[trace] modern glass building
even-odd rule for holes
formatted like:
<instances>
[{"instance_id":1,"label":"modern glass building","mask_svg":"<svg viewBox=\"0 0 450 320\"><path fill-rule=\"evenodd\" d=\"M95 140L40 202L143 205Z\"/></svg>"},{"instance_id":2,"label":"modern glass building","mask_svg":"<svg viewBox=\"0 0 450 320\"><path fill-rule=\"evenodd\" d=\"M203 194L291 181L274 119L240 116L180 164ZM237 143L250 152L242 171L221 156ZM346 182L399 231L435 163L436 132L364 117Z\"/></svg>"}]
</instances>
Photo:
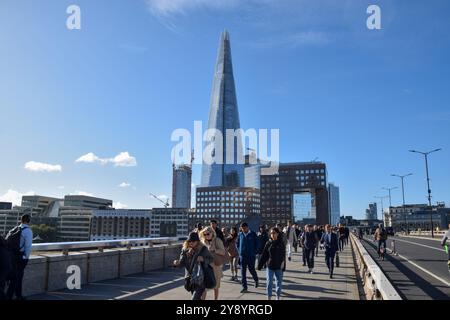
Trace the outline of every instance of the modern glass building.
<instances>
[{"instance_id":1,"label":"modern glass building","mask_svg":"<svg viewBox=\"0 0 450 320\"><path fill-rule=\"evenodd\" d=\"M340 198L339 187L334 185L333 183L329 183L328 188L329 199L330 217L330 222L332 225L336 225L339 223L340 219Z\"/></svg>"},{"instance_id":2,"label":"modern glass building","mask_svg":"<svg viewBox=\"0 0 450 320\"><path fill-rule=\"evenodd\" d=\"M191 208L191 191L192 171L192 167L189 165L180 165L178 166L174 165L173 168L172 198L172 208Z\"/></svg>"},{"instance_id":3,"label":"modern glass building","mask_svg":"<svg viewBox=\"0 0 450 320\"><path fill-rule=\"evenodd\" d=\"M230 137L233 141L227 141L227 129L233 130L240 129L240 124L233 71L232 62L230 40L228 32L224 31L221 36L219 46L212 88L209 112L208 129L210 133L208 142L206 142L204 152L210 152L212 163L210 164L204 162L202 168L201 187L208 187L219 186L226 187L240 187L244 186L244 165L242 139L240 132ZM233 142L233 148L229 151L227 143L231 146L231 142Z\"/></svg>"}]
</instances>

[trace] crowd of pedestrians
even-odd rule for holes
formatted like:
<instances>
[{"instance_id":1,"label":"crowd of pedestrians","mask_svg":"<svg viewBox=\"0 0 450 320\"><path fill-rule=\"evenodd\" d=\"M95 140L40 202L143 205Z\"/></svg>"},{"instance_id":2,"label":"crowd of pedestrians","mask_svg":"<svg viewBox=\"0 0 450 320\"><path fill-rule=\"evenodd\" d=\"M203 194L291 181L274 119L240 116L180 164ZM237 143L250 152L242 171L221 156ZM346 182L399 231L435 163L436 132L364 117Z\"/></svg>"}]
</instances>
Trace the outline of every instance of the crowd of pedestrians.
<instances>
[{"instance_id":1,"label":"crowd of pedestrians","mask_svg":"<svg viewBox=\"0 0 450 320\"><path fill-rule=\"evenodd\" d=\"M320 251L324 251L324 259L329 271L329 278L333 278L335 266L339 268L339 252L343 251L349 242L350 229L340 224L336 226L327 225L321 226L308 224L302 227L297 224L289 222L285 225L279 224L272 227L261 225L258 230L251 230L248 224L244 222L239 227L225 228L220 229L216 220L211 220L209 227L198 223L185 242L179 259L174 261L174 266L185 267L185 289L191 293L193 300L205 299L208 290L214 290L214 299L218 299L224 266L229 265L231 273L231 281L241 283L241 294L248 293L248 284L247 273L251 276L255 288L259 287L259 278L256 270L266 270L266 293L268 299L272 299L275 281L275 295L277 300L281 298L283 277L287 262L292 260L293 253L301 247L303 266L307 266L307 272L313 275L315 259L319 256Z\"/></svg>"}]
</instances>

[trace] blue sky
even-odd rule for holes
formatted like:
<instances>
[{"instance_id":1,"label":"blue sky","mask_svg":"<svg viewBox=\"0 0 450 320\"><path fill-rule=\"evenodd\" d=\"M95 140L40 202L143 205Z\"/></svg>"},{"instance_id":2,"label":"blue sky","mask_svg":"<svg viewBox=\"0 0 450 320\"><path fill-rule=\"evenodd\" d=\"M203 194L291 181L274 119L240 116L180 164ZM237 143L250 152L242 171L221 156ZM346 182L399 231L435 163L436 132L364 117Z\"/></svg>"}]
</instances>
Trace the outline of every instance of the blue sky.
<instances>
[{"instance_id":1,"label":"blue sky","mask_svg":"<svg viewBox=\"0 0 450 320\"><path fill-rule=\"evenodd\" d=\"M213 72L220 32L225 28L230 32L239 110L242 128L280 128L280 161L308 161L316 158L327 163L329 179L341 187L341 214L362 217L367 204L385 193L381 187L399 186L399 179L389 177L391 173L415 173L405 181L407 202L426 203L426 185L423 159L406 151L412 148L425 150L440 147L444 150L431 156L430 171L434 201L450 201L450 65L448 61L450 54L450 3L446 0L416 1L406 0L384 1L240 0L221 1L215 0L49 1L0 0L0 136L1 146L0 169L0 200L17 199L22 194L32 193L62 197L70 193L85 193L112 199L121 206L132 208L147 208L161 205L147 194L171 195L170 134L177 128L193 129L193 120L207 121ZM66 8L72 4L80 5L82 29L69 31L66 27ZM382 11L382 30L367 30L367 6L378 4ZM401 192L395 189L392 203L401 204ZM194 183L199 183L200 166L194 166ZM89 163L75 161L88 153ZM38 163L53 165L44 167Z\"/></svg>"}]
</instances>

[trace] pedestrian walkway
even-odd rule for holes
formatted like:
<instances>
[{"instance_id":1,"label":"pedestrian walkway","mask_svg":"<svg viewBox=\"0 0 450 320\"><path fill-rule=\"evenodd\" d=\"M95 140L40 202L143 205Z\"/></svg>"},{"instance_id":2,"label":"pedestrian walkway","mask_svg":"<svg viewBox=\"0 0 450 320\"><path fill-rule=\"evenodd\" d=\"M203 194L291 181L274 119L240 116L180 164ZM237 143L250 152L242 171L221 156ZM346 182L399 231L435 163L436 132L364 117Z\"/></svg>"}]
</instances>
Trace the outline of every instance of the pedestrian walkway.
<instances>
[{"instance_id":1,"label":"pedestrian walkway","mask_svg":"<svg viewBox=\"0 0 450 320\"><path fill-rule=\"evenodd\" d=\"M29 299L46 300L102 300L106 299L119 300L190 300L190 294L184 290L184 269L169 269L131 276L118 279L104 281L83 286L80 290L63 290L29 297ZM359 296L351 248L348 246L340 255L340 267L335 269L334 279L329 279L328 271L324 259L324 252L320 250L319 257L315 258L315 265L314 274L307 273L307 267L302 266L301 253L294 253L292 261L287 263L287 269L284 274L282 299L309 300L313 299L334 300L358 300ZM249 273L248 287L249 293L240 294L241 287L240 283L230 280L231 276L230 270L226 270L222 279L220 294L220 300L266 300L265 289L266 282L265 271L257 271L261 281L259 288L254 288L254 284ZM213 299L213 291L206 296L208 300Z\"/></svg>"}]
</instances>

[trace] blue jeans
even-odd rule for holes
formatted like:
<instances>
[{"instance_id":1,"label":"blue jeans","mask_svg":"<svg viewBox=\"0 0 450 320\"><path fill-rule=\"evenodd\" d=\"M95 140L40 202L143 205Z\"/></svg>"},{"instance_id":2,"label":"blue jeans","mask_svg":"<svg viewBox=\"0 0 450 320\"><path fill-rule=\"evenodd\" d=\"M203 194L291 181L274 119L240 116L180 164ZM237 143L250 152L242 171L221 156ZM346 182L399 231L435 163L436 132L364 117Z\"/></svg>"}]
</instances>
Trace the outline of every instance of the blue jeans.
<instances>
[{"instance_id":1,"label":"blue jeans","mask_svg":"<svg viewBox=\"0 0 450 320\"><path fill-rule=\"evenodd\" d=\"M255 269L255 256L251 257L246 257L242 256L240 257L241 263L241 281L243 289L247 289L247 276L246 278L247 272L247 268L248 268L256 284L258 281L258 277L257 273Z\"/></svg>"},{"instance_id":2,"label":"blue jeans","mask_svg":"<svg viewBox=\"0 0 450 320\"><path fill-rule=\"evenodd\" d=\"M274 275L275 275L276 281L276 293L277 297L281 297L282 284L283 272L281 269L277 270L273 270L268 268L266 273L267 277L267 296L272 298L273 280Z\"/></svg>"}]
</instances>

